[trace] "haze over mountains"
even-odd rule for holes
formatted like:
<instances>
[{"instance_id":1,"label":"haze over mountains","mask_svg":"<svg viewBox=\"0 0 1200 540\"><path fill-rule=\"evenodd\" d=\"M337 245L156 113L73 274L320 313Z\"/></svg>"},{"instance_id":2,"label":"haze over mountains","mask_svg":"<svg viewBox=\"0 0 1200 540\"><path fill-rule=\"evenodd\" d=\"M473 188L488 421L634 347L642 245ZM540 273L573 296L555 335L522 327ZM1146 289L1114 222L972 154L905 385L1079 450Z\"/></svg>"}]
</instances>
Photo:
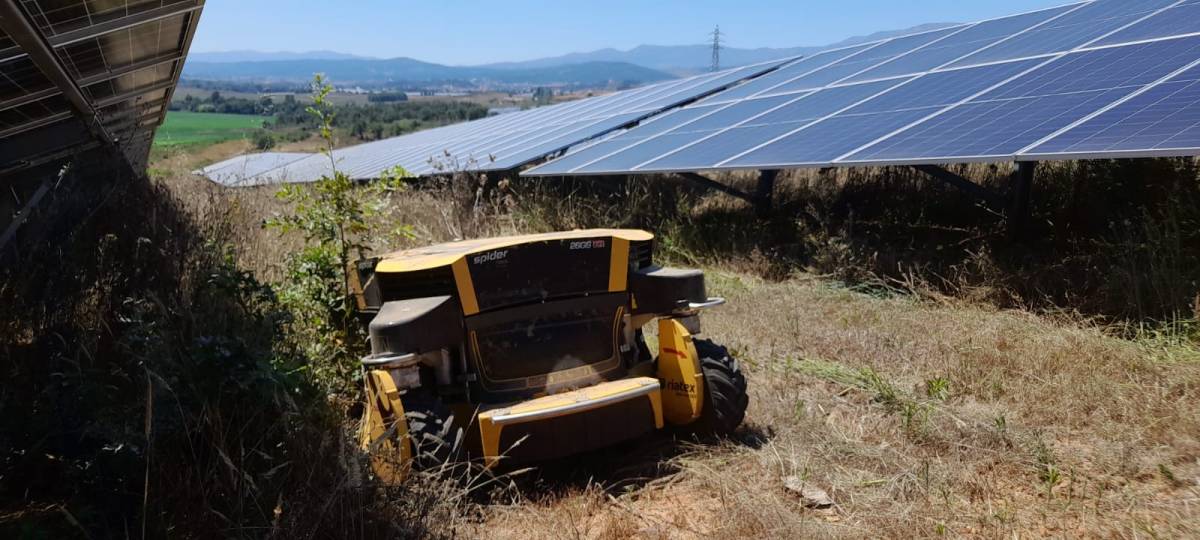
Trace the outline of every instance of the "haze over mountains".
<instances>
[{"instance_id":1,"label":"haze over mountains","mask_svg":"<svg viewBox=\"0 0 1200 540\"><path fill-rule=\"evenodd\" d=\"M224 52L195 52L190 55L183 74L185 78L197 80L255 82L305 82L316 72L323 72L340 84L357 84L365 86L480 85L518 86L558 84L585 87L597 87L646 83L706 71L712 49L706 45L688 45L668 46L644 45L629 50L605 49L523 61L498 63L478 66L449 66L408 58L376 59L330 51L294 52L232 51ZM729 47L722 50L722 67L732 67L788 57L808 55L823 49L849 45L949 26L954 23L932 23L906 29L855 37L825 46L744 49Z\"/></svg>"}]
</instances>

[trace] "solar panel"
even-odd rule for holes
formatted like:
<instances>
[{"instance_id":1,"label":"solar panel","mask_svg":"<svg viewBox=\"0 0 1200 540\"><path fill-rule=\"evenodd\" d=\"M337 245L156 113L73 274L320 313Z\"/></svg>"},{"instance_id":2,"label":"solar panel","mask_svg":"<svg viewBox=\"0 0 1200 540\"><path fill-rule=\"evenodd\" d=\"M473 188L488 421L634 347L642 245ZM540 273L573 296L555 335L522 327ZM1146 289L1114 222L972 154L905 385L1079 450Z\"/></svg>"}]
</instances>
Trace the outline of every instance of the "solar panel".
<instances>
[{"instance_id":1,"label":"solar panel","mask_svg":"<svg viewBox=\"0 0 1200 540\"><path fill-rule=\"evenodd\" d=\"M874 43L818 53L798 60L769 73L748 81L743 84L700 101L699 104L719 103L733 101L756 95L764 91L839 61L849 56L861 53L876 45Z\"/></svg>"},{"instance_id":2,"label":"solar panel","mask_svg":"<svg viewBox=\"0 0 1200 540\"><path fill-rule=\"evenodd\" d=\"M715 155L707 153L710 147L732 148L748 144L752 146L765 139L746 139L747 134L764 135L770 133L784 134L858 103L903 82L899 80L892 80L832 88L821 91L753 99L725 106L718 112L710 113L710 117L737 111L742 104L761 103L748 111L763 110L731 125L735 128L745 126L760 127L753 130L737 130L726 134L720 129L694 130L691 126L703 121L705 116L693 123L679 126L673 132L647 140L570 172L592 174L617 173L624 169L643 170L671 170L679 168L702 167L716 163ZM634 159L650 153L652 148L661 150L658 154L652 154L628 164ZM671 141L684 143L672 147ZM641 129L629 132L634 134Z\"/></svg>"},{"instance_id":3,"label":"solar panel","mask_svg":"<svg viewBox=\"0 0 1200 540\"><path fill-rule=\"evenodd\" d=\"M962 26L898 38L881 43L862 52L833 64L787 82L764 93L784 93L819 88L841 81L880 64L891 61L913 51L918 50L962 30Z\"/></svg>"},{"instance_id":4,"label":"solar panel","mask_svg":"<svg viewBox=\"0 0 1200 540\"><path fill-rule=\"evenodd\" d=\"M960 159L983 160L991 158L1009 159L1027 146L1148 85L1200 58L1200 36L1074 53L1053 61L1003 86L845 158L844 162Z\"/></svg>"},{"instance_id":5,"label":"solar panel","mask_svg":"<svg viewBox=\"0 0 1200 540\"><path fill-rule=\"evenodd\" d=\"M1068 12L1077 9L1081 4L1076 4L986 21L974 25L929 46L880 65L851 78L847 82L861 81L929 71L953 62L965 56L1002 41L1024 31L1028 31L1046 24Z\"/></svg>"},{"instance_id":6,"label":"solar panel","mask_svg":"<svg viewBox=\"0 0 1200 540\"><path fill-rule=\"evenodd\" d=\"M1096 45L1110 45L1200 32L1200 0L1192 0L1160 12L1129 27L1119 31L1097 42Z\"/></svg>"},{"instance_id":7,"label":"solar panel","mask_svg":"<svg viewBox=\"0 0 1200 540\"><path fill-rule=\"evenodd\" d=\"M742 85L713 95L674 114L689 114L688 120L658 130L646 123L525 172L530 176L607 174L1012 160L1031 157L1086 155L1199 155L1196 76L1200 51L1200 0L1097 0L887 40L806 58ZM750 107L768 96L794 98L778 107ZM840 106L826 110L814 106L826 101Z\"/></svg>"},{"instance_id":8,"label":"solar panel","mask_svg":"<svg viewBox=\"0 0 1200 540\"><path fill-rule=\"evenodd\" d=\"M1080 7L1050 22L958 61L953 65L960 66L1057 53L1071 50L1103 37L1141 19L1152 15L1158 10L1173 4L1177 0L1099 0Z\"/></svg>"},{"instance_id":9,"label":"solar panel","mask_svg":"<svg viewBox=\"0 0 1200 540\"><path fill-rule=\"evenodd\" d=\"M646 120L669 108L681 105L774 69L787 61L780 60L656 84L597 97L496 116L336 150L333 155L339 169L353 178L372 178L399 164L410 174L424 176L464 170L477 171L500 171L512 169L642 120ZM310 182L330 173L330 162L327 156L315 154L273 170L255 172L255 178L242 179L241 183Z\"/></svg>"},{"instance_id":10,"label":"solar panel","mask_svg":"<svg viewBox=\"0 0 1200 540\"><path fill-rule=\"evenodd\" d=\"M1179 155L1200 147L1200 68L1194 67L1168 81L1155 86L1031 149L1025 155L1041 159L1058 158L1115 157L1129 151L1141 155Z\"/></svg>"},{"instance_id":11,"label":"solar panel","mask_svg":"<svg viewBox=\"0 0 1200 540\"><path fill-rule=\"evenodd\" d=\"M215 182L232 187L254 185L245 183L249 180L254 180L261 173L280 168L310 156L306 153L288 153L269 152L235 157L209 166L193 173L205 175Z\"/></svg>"}]
</instances>

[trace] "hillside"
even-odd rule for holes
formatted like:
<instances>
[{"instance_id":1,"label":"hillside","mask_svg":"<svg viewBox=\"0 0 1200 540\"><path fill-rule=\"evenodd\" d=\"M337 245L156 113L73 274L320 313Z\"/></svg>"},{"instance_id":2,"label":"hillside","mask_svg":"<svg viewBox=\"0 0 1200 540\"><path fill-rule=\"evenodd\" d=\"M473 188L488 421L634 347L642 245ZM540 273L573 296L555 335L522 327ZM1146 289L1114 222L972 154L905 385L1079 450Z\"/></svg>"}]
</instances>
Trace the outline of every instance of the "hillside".
<instances>
[{"instance_id":1,"label":"hillside","mask_svg":"<svg viewBox=\"0 0 1200 540\"><path fill-rule=\"evenodd\" d=\"M229 51L199 52L189 53L188 62L215 63L253 62L300 60L336 60L371 59L368 57L324 50L299 52L281 51L277 52L249 50L233 50Z\"/></svg>"},{"instance_id":2,"label":"hillside","mask_svg":"<svg viewBox=\"0 0 1200 540\"><path fill-rule=\"evenodd\" d=\"M190 61L185 65L183 77L189 79L252 82L289 82L302 83L311 79L313 73L323 72L338 84L383 85L419 85L465 83L476 85L496 84L517 85L542 85L559 84L592 87L601 87L617 84L638 84L671 79L672 75L656 70L627 63L595 61L562 65L513 69L450 66L426 62L408 58L384 59L314 59L249 62L200 62Z\"/></svg>"},{"instance_id":3,"label":"hillside","mask_svg":"<svg viewBox=\"0 0 1200 540\"><path fill-rule=\"evenodd\" d=\"M627 50L621 50L610 48L587 52L574 53L525 61L490 64L482 67L505 69L519 69L540 68L586 62L604 61L609 62L624 62L670 72L691 72L707 69L712 45L704 44L691 45L643 45ZM725 47L721 51L722 65L729 67L740 66L783 58L809 55L821 50L846 46L951 26L956 23L931 23L909 28L853 37L827 45L780 48L747 48Z\"/></svg>"}]
</instances>

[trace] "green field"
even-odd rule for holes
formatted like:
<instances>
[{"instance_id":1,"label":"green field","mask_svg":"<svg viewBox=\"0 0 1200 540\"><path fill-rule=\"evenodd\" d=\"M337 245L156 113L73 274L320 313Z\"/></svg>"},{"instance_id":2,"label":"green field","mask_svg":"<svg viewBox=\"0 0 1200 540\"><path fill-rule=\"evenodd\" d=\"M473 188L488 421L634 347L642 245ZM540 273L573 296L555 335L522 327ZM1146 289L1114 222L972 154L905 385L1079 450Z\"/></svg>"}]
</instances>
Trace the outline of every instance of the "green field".
<instances>
[{"instance_id":1,"label":"green field","mask_svg":"<svg viewBox=\"0 0 1200 540\"><path fill-rule=\"evenodd\" d=\"M199 113L179 111L169 111L165 123L159 128L153 145L160 147L169 147L182 145L209 144L247 137L253 131L261 128L265 118L260 116L231 114Z\"/></svg>"}]
</instances>

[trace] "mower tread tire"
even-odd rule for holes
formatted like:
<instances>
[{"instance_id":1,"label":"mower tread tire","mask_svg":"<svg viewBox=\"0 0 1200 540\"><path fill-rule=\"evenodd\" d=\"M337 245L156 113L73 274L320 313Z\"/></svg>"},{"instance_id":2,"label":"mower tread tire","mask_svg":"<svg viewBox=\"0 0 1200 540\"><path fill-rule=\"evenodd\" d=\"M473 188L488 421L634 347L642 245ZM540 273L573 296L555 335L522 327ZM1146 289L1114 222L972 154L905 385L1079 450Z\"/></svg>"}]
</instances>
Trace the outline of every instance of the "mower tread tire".
<instances>
[{"instance_id":1,"label":"mower tread tire","mask_svg":"<svg viewBox=\"0 0 1200 540\"><path fill-rule=\"evenodd\" d=\"M738 362L729 353L726 347L718 345L709 340L695 340L695 345L704 379L704 401L700 417L693 423L692 430L697 435L711 437L729 437L743 421L749 401L746 379L742 373Z\"/></svg>"}]
</instances>

